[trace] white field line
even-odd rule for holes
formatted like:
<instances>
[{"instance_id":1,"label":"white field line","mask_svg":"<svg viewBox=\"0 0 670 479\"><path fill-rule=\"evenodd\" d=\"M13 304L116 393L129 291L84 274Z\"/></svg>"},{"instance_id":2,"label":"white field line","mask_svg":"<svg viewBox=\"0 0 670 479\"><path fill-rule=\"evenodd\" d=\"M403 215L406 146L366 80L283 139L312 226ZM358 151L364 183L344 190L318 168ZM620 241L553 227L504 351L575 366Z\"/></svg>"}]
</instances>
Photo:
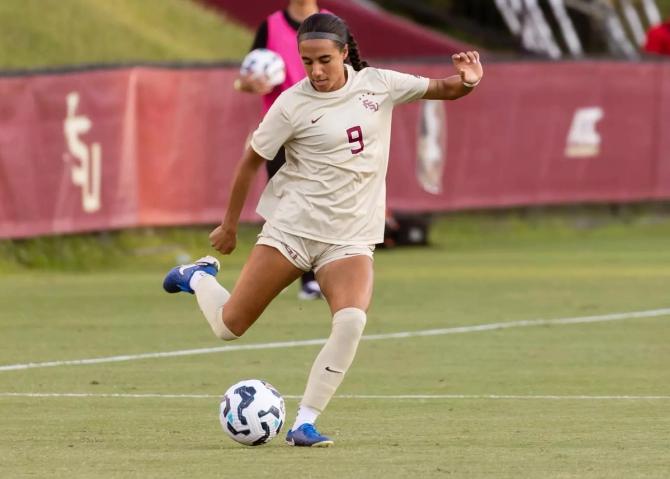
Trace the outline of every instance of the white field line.
<instances>
[{"instance_id":1,"label":"white field line","mask_svg":"<svg viewBox=\"0 0 670 479\"><path fill-rule=\"evenodd\" d=\"M646 396L624 395L514 395L472 395L450 394L441 395L417 394L415 395L339 395L335 398L342 399L385 400L490 400L594 400L670 400L670 396ZM34 393L0 392L0 398L111 398L152 399L220 399L222 395L202 394L168 394L148 393L144 394L130 393ZM301 396L293 395L283 395L287 399L301 399Z\"/></svg>"},{"instance_id":2,"label":"white field line","mask_svg":"<svg viewBox=\"0 0 670 479\"><path fill-rule=\"evenodd\" d=\"M362 340L367 341L468 333L524 327L538 326L580 324L666 316L670 316L670 308L600 315L551 319L539 319L493 323L469 326L369 335L362 336ZM320 345L325 343L327 339L312 339L306 340L249 344L228 345L219 347L182 350L175 351L113 356L96 358L5 365L0 367L0 372L7 371L62 366L86 365L147 359L196 355L247 350L276 349Z\"/></svg>"}]
</instances>

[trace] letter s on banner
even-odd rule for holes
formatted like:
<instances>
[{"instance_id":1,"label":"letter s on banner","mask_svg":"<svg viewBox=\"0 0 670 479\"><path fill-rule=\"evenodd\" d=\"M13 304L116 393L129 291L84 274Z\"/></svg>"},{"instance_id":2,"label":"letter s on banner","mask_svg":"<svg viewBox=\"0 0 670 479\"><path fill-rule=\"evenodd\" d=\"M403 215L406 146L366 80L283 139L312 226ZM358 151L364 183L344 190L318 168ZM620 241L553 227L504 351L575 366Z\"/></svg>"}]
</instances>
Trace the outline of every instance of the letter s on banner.
<instances>
[{"instance_id":1,"label":"letter s on banner","mask_svg":"<svg viewBox=\"0 0 670 479\"><path fill-rule=\"evenodd\" d=\"M99 143L94 143L89 146L79 137L85 134L92 128L92 123L89 117L82 115L77 115L76 111L80 100L79 92L71 92L66 96L67 112L63 127L66 143L69 151L64 154L64 160L71 164L71 181L82 189L82 207L85 212L90 213L98 211L101 206L102 149Z\"/></svg>"}]
</instances>

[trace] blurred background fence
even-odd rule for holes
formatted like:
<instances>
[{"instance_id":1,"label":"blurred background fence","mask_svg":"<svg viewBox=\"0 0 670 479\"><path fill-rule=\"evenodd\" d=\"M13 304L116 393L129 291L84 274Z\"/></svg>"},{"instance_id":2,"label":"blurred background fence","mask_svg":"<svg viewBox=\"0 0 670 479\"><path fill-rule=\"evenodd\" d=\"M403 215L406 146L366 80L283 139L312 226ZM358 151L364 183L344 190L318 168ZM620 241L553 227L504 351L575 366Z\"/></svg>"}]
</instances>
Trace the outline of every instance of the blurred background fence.
<instances>
[{"instance_id":1,"label":"blurred background fence","mask_svg":"<svg viewBox=\"0 0 670 479\"><path fill-rule=\"evenodd\" d=\"M411 18L430 18L448 29L465 25L461 41L424 27L366 1L323 0L320 4L349 20L365 54L375 58L375 65L436 77L452 73L447 54L472 47L467 41L480 38L485 46L486 78L474 96L451 104L414 103L397 109L394 121L388 187L389 207L403 213L439 212L463 209L598 202L635 202L670 198L670 134L670 76L670 62L650 58L640 62L640 29L662 18L656 2L520 1L427 2L419 4L393 0L380 2ZM225 207L230 176L261 113L258 99L232 89L238 63L178 63L150 65L134 59L129 65L83 67L58 65L58 71L8 69L0 79L0 238L14 238L143 226L217 223ZM250 26L259 23L269 12L284 5L284 1L205 0L215 11ZM265 182L259 176L243 214L243 221L257 221L253 205ZM500 55L497 49L505 45L517 45ZM600 52L607 58L585 59ZM493 45L491 38L507 38ZM601 41L592 40L596 30Z\"/></svg>"}]
</instances>

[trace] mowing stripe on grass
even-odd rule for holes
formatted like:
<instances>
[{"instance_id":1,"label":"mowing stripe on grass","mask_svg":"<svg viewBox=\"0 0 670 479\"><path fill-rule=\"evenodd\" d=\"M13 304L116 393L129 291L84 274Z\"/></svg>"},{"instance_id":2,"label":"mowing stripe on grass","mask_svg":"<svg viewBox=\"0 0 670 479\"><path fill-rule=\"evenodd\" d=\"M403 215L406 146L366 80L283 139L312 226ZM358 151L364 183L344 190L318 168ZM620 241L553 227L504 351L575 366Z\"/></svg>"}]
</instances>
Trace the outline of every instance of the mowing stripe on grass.
<instances>
[{"instance_id":1,"label":"mowing stripe on grass","mask_svg":"<svg viewBox=\"0 0 670 479\"><path fill-rule=\"evenodd\" d=\"M536 326L580 324L666 316L670 316L670 308L661 309L590 316L550 319L525 320L457 327L370 335L366 335L361 338L367 341L456 334ZM195 355L248 350L290 348L325 344L326 339L312 339L306 340L250 344L229 345L218 347L126 355L74 360L67 360L32 363L16 364L0 366L0 372L7 371L49 367L82 365L129 361L147 359Z\"/></svg>"},{"instance_id":2,"label":"mowing stripe on grass","mask_svg":"<svg viewBox=\"0 0 670 479\"><path fill-rule=\"evenodd\" d=\"M670 400L670 396L645 396L623 395L619 396L613 395L592 396L588 395L470 395L448 394L443 395L418 394L414 395L337 395L337 399L389 400L453 400L462 399L485 400ZM166 399L219 399L222 395L202 394L169 394L147 393L143 394L133 393L32 393L0 392L0 398L16 397L27 398L97 398ZM283 395L287 399L301 399L301 396L293 395Z\"/></svg>"}]
</instances>

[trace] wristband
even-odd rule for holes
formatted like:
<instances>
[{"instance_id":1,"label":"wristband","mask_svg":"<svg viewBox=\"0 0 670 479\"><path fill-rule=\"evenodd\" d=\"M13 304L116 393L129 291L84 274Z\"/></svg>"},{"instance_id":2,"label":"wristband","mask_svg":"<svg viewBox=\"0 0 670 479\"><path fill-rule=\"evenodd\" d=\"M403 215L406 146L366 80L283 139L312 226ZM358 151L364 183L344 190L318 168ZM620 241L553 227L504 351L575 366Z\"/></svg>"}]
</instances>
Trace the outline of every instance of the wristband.
<instances>
[{"instance_id":1,"label":"wristband","mask_svg":"<svg viewBox=\"0 0 670 479\"><path fill-rule=\"evenodd\" d=\"M473 88L477 86L480 83L481 79L481 78L476 81L477 82L471 83L464 81L462 81L462 83L465 87L469 88Z\"/></svg>"}]
</instances>

